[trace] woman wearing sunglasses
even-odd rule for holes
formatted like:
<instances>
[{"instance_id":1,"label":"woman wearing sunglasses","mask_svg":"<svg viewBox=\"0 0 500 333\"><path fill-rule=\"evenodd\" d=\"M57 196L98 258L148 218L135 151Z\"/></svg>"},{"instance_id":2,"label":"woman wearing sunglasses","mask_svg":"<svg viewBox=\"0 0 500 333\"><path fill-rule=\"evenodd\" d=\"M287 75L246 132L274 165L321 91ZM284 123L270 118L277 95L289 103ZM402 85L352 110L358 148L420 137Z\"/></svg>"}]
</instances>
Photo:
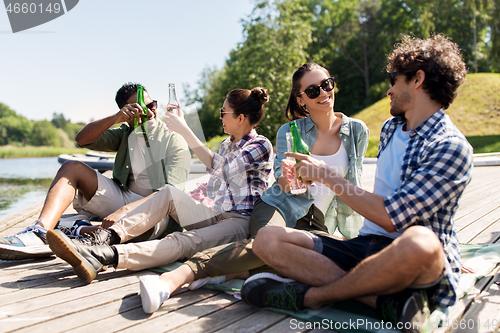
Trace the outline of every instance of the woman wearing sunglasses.
<instances>
[{"instance_id":1,"label":"woman wearing sunglasses","mask_svg":"<svg viewBox=\"0 0 500 333\"><path fill-rule=\"evenodd\" d=\"M218 153L212 152L199 140L187 124L181 111L179 116L166 112L165 121L168 128L184 137L189 146L206 167L210 177L207 187L209 195L215 200L212 209L194 200L182 191L175 191L163 196L163 201L175 202L167 204L170 208L164 211L175 219L183 227L189 232L171 234L162 240L143 242L131 245L121 244L115 246L118 253L127 253L124 265L120 263L122 256L118 257L118 267L122 267L137 270L164 265L183 258L188 258L195 253L209 247L248 238L249 219L255 202L270 184L273 160L272 144L266 137L258 135L255 128L264 116L264 105L269 99L267 89L256 87L251 90L243 89L234 89L228 93L220 111L220 117L224 131L231 136L221 142ZM141 295L156 292L162 286L158 277L143 276L140 283ZM146 312L151 312L152 305L156 309L159 305L153 305L143 298L143 307Z\"/></svg>"},{"instance_id":2,"label":"woman wearing sunglasses","mask_svg":"<svg viewBox=\"0 0 500 333\"><path fill-rule=\"evenodd\" d=\"M162 274L160 278L162 284L170 293L186 283L191 283L189 289L196 289L206 284L217 284L233 278L246 278L249 274L264 270L264 263L251 251L253 239L259 229L268 225L294 227L298 229L332 233L337 229L344 237L349 238L356 236L362 224L362 217L337 198L331 190L319 183L309 186L305 193L294 195L289 192L289 182L294 176L289 168L282 162L285 158L284 154L287 150L286 135L291 130L288 122L280 128L277 134L277 154L274 165L274 174L276 181L271 188L267 189L256 203L250 219L250 239L219 246L197 253L176 270ZM326 69L315 63L307 63L297 69L292 78L292 86L285 114L289 120L295 120L302 137L310 149L313 157L322 160L342 174L355 185L361 186L362 170L362 160L368 145L368 129L362 121L352 119L340 113L334 112L334 81ZM141 293L143 304L156 304L149 311L155 311L167 297L160 293Z\"/></svg>"}]
</instances>

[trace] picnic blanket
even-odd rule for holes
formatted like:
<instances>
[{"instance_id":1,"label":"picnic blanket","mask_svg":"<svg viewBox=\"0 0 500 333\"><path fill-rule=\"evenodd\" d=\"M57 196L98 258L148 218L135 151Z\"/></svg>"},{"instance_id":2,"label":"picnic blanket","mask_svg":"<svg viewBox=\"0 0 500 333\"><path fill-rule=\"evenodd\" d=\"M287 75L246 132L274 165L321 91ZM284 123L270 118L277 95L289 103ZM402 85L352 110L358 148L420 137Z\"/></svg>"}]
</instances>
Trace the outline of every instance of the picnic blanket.
<instances>
[{"instance_id":1,"label":"picnic blanket","mask_svg":"<svg viewBox=\"0 0 500 333\"><path fill-rule=\"evenodd\" d=\"M285 313L308 322L290 321L290 327L298 329L330 329L341 332L365 332L370 333L401 332L390 323L384 322L376 311L367 305L353 300L349 300L332 304L316 310L309 309L301 313L276 309L269 309L278 312ZM490 244L478 245L460 244L460 249L462 256L462 264L472 269L475 273L462 273L458 290L459 298L465 297L477 281L490 274L500 262L500 244ZM217 285L205 285L204 288L225 291L238 297L244 281L236 279ZM424 332L431 332L445 322L449 310L438 308L432 312ZM180 266L183 262L176 262L171 264L151 269L157 272L165 272L173 270Z\"/></svg>"}]
</instances>

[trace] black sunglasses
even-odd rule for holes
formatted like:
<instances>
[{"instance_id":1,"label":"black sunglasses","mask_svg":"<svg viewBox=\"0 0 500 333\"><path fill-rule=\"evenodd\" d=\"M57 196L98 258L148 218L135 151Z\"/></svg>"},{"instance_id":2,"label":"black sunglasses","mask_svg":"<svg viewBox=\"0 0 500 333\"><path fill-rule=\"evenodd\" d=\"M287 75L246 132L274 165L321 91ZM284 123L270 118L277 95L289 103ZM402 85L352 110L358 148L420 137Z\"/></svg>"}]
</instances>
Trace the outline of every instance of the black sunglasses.
<instances>
[{"instance_id":1,"label":"black sunglasses","mask_svg":"<svg viewBox=\"0 0 500 333\"><path fill-rule=\"evenodd\" d=\"M396 76L400 74L406 74L414 72L417 72L417 70L407 70L409 71L405 71L401 72L397 71L389 73L388 74L391 86L394 86L395 82L395 76Z\"/></svg>"},{"instance_id":2,"label":"black sunglasses","mask_svg":"<svg viewBox=\"0 0 500 333\"><path fill-rule=\"evenodd\" d=\"M146 105L146 107L152 111L156 110L158 105L157 101L155 100L152 101L152 102Z\"/></svg>"},{"instance_id":3,"label":"black sunglasses","mask_svg":"<svg viewBox=\"0 0 500 333\"><path fill-rule=\"evenodd\" d=\"M320 88L324 90L326 92L328 92L334 89L335 85L334 78L330 77L321 82L320 86L314 85L310 86L303 91L298 94L299 97L302 93L305 93L310 99L314 99L318 97L320 94Z\"/></svg>"}]
</instances>

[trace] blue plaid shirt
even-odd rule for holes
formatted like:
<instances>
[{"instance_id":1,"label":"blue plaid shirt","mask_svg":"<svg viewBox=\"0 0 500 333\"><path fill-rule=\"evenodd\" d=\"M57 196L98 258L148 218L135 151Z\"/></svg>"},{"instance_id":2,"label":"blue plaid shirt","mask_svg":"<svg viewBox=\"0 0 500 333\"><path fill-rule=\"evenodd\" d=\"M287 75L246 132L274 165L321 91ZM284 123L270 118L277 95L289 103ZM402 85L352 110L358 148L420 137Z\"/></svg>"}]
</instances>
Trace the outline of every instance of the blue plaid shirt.
<instances>
[{"instance_id":1,"label":"blue plaid shirt","mask_svg":"<svg viewBox=\"0 0 500 333\"><path fill-rule=\"evenodd\" d=\"M457 298L456 290L458 286L460 274L460 255L453 217L458 207L458 201L471 177L473 157L472 148L463 135L455 126L443 110L439 110L409 134L410 138L404 157L400 176L402 184L400 188L391 195L384 198L385 206L397 231L401 231L413 225L421 225L433 230L441 242L446 256L446 277L439 283L434 302L439 306L444 308L453 305ZM379 156L390 140L397 126L405 122L405 118L393 117L386 121L382 128L379 147Z\"/></svg>"},{"instance_id":2,"label":"blue plaid shirt","mask_svg":"<svg viewBox=\"0 0 500 333\"><path fill-rule=\"evenodd\" d=\"M246 215L250 215L253 209L254 203L260 198L263 191L267 189L270 184L273 161L273 148L271 142L265 137L257 134L254 129L236 143L232 142L233 136L222 141L219 149L219 153L214 153L212 167L208 171L211 176L207 186L208 196L214 199L214 205L213 209L218 213L229 211L237 212Z\"/></svg>"}]
</instances>

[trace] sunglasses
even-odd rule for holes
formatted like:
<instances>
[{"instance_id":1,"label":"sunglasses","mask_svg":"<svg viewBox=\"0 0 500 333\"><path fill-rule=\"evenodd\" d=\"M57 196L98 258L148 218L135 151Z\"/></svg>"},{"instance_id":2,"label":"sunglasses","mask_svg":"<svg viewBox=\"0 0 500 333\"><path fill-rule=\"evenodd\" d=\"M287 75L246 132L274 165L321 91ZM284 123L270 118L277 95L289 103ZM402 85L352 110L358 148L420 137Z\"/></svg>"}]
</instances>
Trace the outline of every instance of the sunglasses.
<instances>
[{"instance_id":1,"label":"sunglasses","mask_svg":"<svg viewBox=\"0 0 500 333\"><path fill-rule=\"evenodd\" d=\"M222 111L225 109L221 108L220 111L220 118L223 118L224 116L224 114L233 113L235 112L230 112Z\"/></svg>"},{"instance_id":2,"label":"sunglasses","mask_svg":"<svg viewBox=\"0 0 500 333\"><path fill-rule=\"evenodd\" d=\"M298 94L298 96L299 96L304 93L311 99L313 99L317 98L320 94L320 88L324 90L322 91L328 92L334 89L335 85L334 78L330 77L321 82L322 83L318 86L314 85L310 86L303 91Z\"/></svg>"},{"instance_id":3,"label":"sunglasses","mask_svg":"<svg viewBox=\"0 0 500 333\"><path fill-rule=\"evenodd\" d=\"M152 111L156 110L158 105L157 101L155 100L152 101L152 102L146 105L146 107Z\"/></svg>"},{"instance_id":4,"label":"sunglasses","mask_svg":"<svg viewBox=\"0 0 500 333\"><path fill-rule=\"evenodd\" d=\"M407 70L409 71L405 71L401 72L397 71L389 73L388 74L390 82L390 85L393 86L395 85L395 76L399 75L400 74L406 74L414 72L417 72L417 70Z\"/></svg>"}]
</instances>

